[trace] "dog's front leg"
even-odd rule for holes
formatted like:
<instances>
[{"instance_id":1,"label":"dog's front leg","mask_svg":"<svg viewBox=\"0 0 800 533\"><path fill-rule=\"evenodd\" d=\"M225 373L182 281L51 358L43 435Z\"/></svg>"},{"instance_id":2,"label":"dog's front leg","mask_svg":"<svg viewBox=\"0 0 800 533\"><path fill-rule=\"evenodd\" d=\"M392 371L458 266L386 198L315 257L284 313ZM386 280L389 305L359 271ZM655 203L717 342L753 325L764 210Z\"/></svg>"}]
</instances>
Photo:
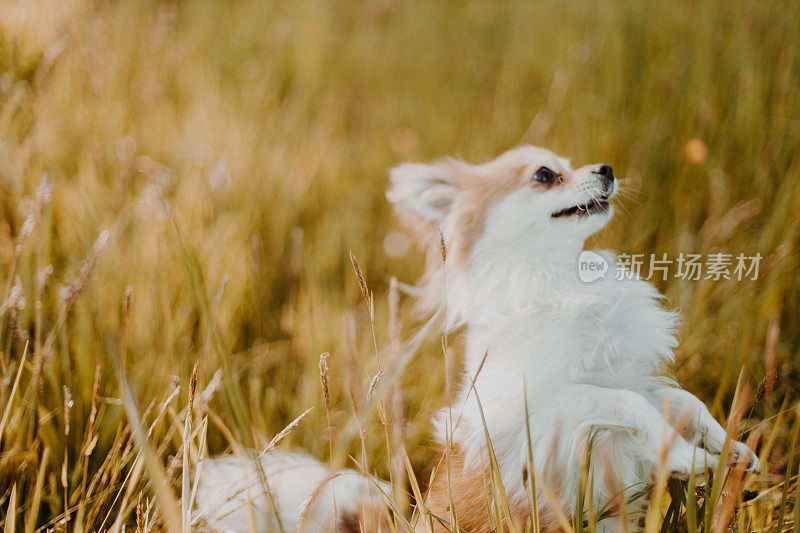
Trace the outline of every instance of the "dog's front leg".
<instances>
[{"instance_id":1,"label":"dog's front leg","mask_svg":"<svg viewBox=\"0 0 800 533\"><path fill-rule=\"evenodd\" d=\"M634 391L608 388L591 385L577 384L562 390L556 395L553 414L558 417L553 423L563 431L586 433L593 429L607 429L613 432L627 432L633 440L629 449L641 459L652 464L660 464L664 459L668 469L677 477L688 477L692 469L699 475L708 467L717 468L718 456L690 444L670 425L659 410L644 396ZM604 451L614 456L619 454L619 450L612 449ZM565 424L573 426L568 428Z\"/></svg>"},{"instance_id":2,"label":"dog's front leg","mask_svg":"<svg viewBox=\"0 0 800 533\"><path fill-rule=\"evenodd\" d=\"M708 450L715 454L721 454L726 437L726 431L712 416L703 402L690 393L682 389L674 387L665 387L654 392L654 402L658 405L668 405L668 418L678 431L688 438L698 438L703 440ZM750 472L759 471L760 465L755 453L744 443L732 439L729 447L730 451L728 459L728 464L741 464Z\"/></svg>"}]
</instances>

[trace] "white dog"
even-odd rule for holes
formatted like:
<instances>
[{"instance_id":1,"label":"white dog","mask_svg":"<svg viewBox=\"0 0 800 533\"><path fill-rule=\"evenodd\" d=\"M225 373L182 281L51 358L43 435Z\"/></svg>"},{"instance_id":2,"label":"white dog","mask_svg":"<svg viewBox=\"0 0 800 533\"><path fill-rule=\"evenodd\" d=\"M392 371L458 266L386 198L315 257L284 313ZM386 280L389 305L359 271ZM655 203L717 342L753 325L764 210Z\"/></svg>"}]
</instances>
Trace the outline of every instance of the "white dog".
<instances>
[{"instance_id":1,"label":"white dog","mask_svg":"<svg viewBox=\"0 0 800 533\"><path fill-rule=\"evenodd\" d=\"M239 533L260 532L321 532L356 533L360 531L379 531L384 519L383 495L391 494L391 487L386 483L373 481L352 470L343 470L333 473L323 464L307 455L285 451L275 448L257 458L226 455L204 460L196 496L196 508L193 514L193 529Z\"/></svg>"},{"instance_id":2,"label":"white dog","mask_svg":"<svg viewBox=\"0 0 800 533\"><path fill-rule=\"evenodd\" d=\"M526 493L528 444L523 399L527 398L534 467L539 490L545 483L567 517L573 513L588 436L593 433L593 502L597 510L624 488L626 496L641 489L663 456L672 475L683 477L717 467L727 434L699 399L678 387L664 372L673 359L675 315L661 306L661 296L652 285L631 275L617 280L615 256L598 251L610 264L608 275L590 284L578 278L578 258L586 238L604 227L614 212L609 202L618 188L609 165L588 165L573 170L569 161L541 148L523 145L479 166L448 158L429 164L404 164L392 169L388 196L398 213L427 245L427 269L419 287L421 308L445 315L445 330L465 326L465 370L459 394L450 411L441 412L436 421L440 444L450 446L450 488L442 471L435 476L427 505L438 516L449 517L448 503L452 494L460 526L468 531L489 531L482 469L489 463L480 402L512 514L524 525L529 506ZM759 467L755 454L743 443L732 441L727 463L740 463L751 472ZM543 528L554 526L553 507L540 489L538 499ZM440 239L444 241L446 257L443 261Z\"/></svg>"}]
</instances>

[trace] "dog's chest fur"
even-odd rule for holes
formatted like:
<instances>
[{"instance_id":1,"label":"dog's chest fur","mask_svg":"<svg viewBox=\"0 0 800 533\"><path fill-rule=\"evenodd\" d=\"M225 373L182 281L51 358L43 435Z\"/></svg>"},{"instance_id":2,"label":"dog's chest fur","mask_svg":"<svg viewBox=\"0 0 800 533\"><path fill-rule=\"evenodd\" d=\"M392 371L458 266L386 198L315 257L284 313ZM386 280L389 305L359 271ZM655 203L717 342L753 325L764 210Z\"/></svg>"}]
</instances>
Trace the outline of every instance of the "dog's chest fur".
<instances>
[{"instance_id":1,"label":"dog's chest fur","mask_svg":"<svg viewBox=\"0 0 800 533\"><path fill-rule=\"evenodd\" d=\"M496 300L487 295L480 314L473 319L466 317L465 384L471 381L483 361L483 366L477 380L479 390L495 384L508 391L509 381L525 382L529 396L544 393L564 382L587 383L629 389L639 389L643 379L649 378L666 361L670 361L676 342L674 335L675 315L660 305L658 292L648 283L640 280L605 279L592 283L569 280L552 281L536 279L535 275L521 284L511 276L505 289L512 295L497 294ZM481 378L485 372L496 376L506 374L508 379L499 381ZM505 306L501 303L510 301L515 305ZM480 297L482 291L478 290L472 295Z\"/></svg>"},{"instance_id":2,"label":"dog's chest fur","mask_svg":"<svg viewBox=\"0 0 800 533\"><path fill-rule=\"evenodd\" d=\"M608 278L591 284L575 280L550 280L520 272L519 277L507 276L505 287L479 288L472 292L472 301L484 300L477 314L464 313L466 325L465 367L459 393L450 410L441 410L436 419L437 435L441 443L454 442L464 453L465 465L480 464L480 451L485 444L483 422L500 456L516 457L525 445L524 397L535 424L538 416L548 417L558 393L570 384L586 384L646 392L665 382L659 371L673 356L675 315L660 305L658 292L646 281ZM507 471L509 484L520 475L514 470ZM483 417L475 399L476 393L483 410ZM496 293L493 299L486 290ZM469 391L474 378L474 391Z\"/></svg>"}]
</instances>

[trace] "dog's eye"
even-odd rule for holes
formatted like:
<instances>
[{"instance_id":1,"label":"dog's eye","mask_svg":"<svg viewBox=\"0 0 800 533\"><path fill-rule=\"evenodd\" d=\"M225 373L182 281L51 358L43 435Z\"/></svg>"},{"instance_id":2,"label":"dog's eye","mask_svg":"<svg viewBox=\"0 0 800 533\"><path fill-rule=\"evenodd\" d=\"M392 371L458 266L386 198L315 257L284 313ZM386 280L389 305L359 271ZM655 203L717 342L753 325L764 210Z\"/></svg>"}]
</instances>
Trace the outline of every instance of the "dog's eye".
<instances>
[{"instance_id":1,"label":"dog's eye","mask_svg":"<svg viewBox=\"0 0 800 533\"><path fill-rule=\"evenodd\" d=\"M551 183L558 178L558 174L552 170L546 167L540 167L535 173L533 177L534 180L543 183Z\"/></svg>"}]
</instances>

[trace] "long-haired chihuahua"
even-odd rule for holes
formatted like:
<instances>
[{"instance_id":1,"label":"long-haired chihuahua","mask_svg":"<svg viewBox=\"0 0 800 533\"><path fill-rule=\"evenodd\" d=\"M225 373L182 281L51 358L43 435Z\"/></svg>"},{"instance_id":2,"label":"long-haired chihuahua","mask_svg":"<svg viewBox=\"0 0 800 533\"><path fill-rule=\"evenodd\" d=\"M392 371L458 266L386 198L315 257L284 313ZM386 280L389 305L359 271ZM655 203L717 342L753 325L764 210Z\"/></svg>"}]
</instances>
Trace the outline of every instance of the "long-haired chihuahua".
<instances>
[{"instance_id":1,"label":"long-haired chihuahua","mask_svg":"<svg viewBox=\"0 0 800 533\"><path fill-rule=\"evenodd\" d=\"M615 212L610 202L619 188L610 165L596 164L573 168L568 160L540 147L520 146L478 166L450 158L426 164L408 163L392 169L388 199L427 251L426 271L417 288L420 308L443 315L446 332L463 326L465 343L465 367L459 393L450 408L441 411L434 421L440 445L449 447L449 477L442 462L429 490L427 506L437 516L450 517L449 503L454 503L460 527L468 531L487 531L491 528L484 484L489 435L512 516L523 528L529 514L527 483L536 475L540 524L544 530L556 527L556 506L569 518L575 510L585 452L591 441L591 504L598 510L618 497L628 497L645 486L657 465L664 465L673 476L684 477L718 467L727 433L698 398L680 388L667 371L674 358L676 315L662 306L663 297L652 285L623 269L611 252L595 251L611 265L610 273L589 284L578 277L578 259L587 238L605 226ZM760 467L754 452L741 442L731 441L725 462L754 472ZM603 520L599 529L618 530L620 517ZM532 450L534 472L528 472L528 442ZM442 260L441 239L447 252Z\"/></svg>"}]
</instances>

